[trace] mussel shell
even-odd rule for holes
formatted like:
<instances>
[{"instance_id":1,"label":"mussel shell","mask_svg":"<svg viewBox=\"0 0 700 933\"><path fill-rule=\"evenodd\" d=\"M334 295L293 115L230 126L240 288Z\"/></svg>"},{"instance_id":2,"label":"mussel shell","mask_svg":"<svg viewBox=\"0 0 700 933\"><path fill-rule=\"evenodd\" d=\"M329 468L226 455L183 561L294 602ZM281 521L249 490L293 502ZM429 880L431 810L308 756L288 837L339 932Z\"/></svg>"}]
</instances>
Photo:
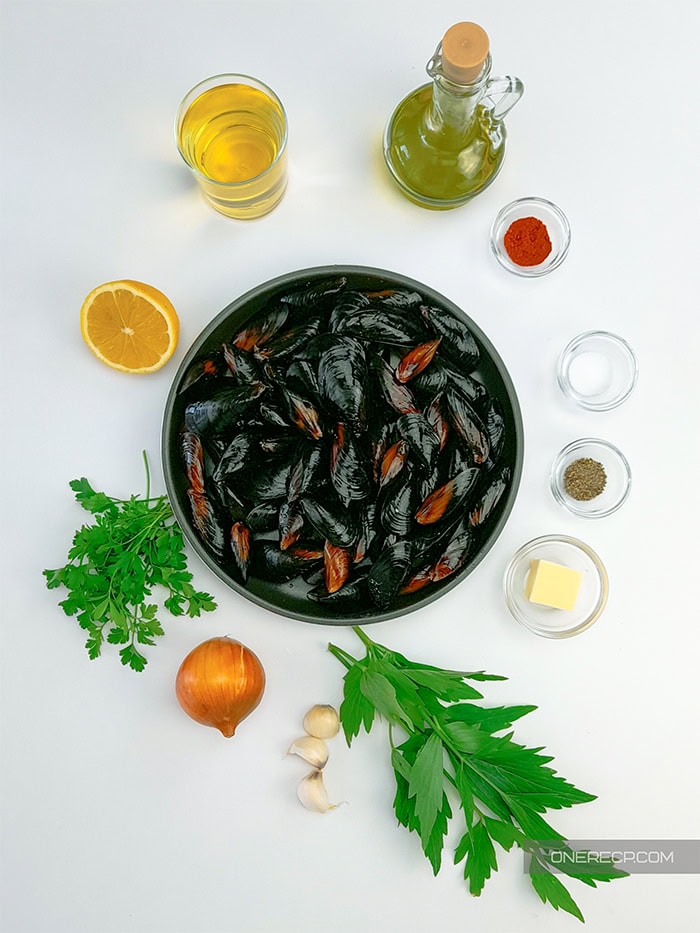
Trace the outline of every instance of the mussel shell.
<instances>
[{"instance_id":1,"label":"mussel shell","mask_svg":"<svg viewBox=\"0 0 700 933\"><path fill-rule=\"evenodd\" d=\"M417 413L408 413L403 415L397 420L396 427L399 434L407 443L418 464L426 471L431 471L440 449L440 441L433 427L424 415Z\"/></svg>"},{"instance_id":2,"label":"mussel shell","mask_svg":"<svg viewBox=\"0 0 700 933\"><path fill-rule=\"evenodd\" d=\"M349 548L356 542L359 534L359 526L356 516L338 500L334 503L329 501L322 502L310 497L305 497L300 500L305 516L321 537L339 547Z\"/></svg>"},{"instance_id":3,"label":"mussel shell","mask_svg":"<svg viewBox=\"0 0 700 933\"><path fill-rule=\"evenodd\" d=\"M490 450L490 445L486 429L481 420L464 395L454 387L449 387L446 391L446 402L449 419L454 429L466 444L472 453L476 463L483 463L487 460Z\"/></svg>"},{"instance_id":4,"label":"mussel shell","mask_svg":"<svg viewBox=\"0 0 700 933\"><path fill-rule=\"evenodd\" d=\"M250 409L255 401L266 388L261 384L257 383L253 385L218 389L206 398L190 402L185 408L184 419L186 430L199 434L214 430L221 432L236 424Z\"/></svg>"},{"instance_id":5,"label":"mussel shell","mask_svg":"<svg viewBox=\"0 0 700 933\"><path fill-rule=\"evenodd\" d=\"M290 580L298 575L304 563L286 551L281 550L276 543L259 539L255 543L252 553L252 559L250 568L253 575L262 579L277 582L284 582Z\"/></svg>"},{"instance_id":6,"label":"mussel shell","mask_svg":"<svg viewBox=\"0 0 700 933\"><path fill-rule=\"evenodd\" d=\"M412 392L407 386L398 382L395 378L394 369L379 356L372 356L371 361L372 370L376 377L376 381L383 399L393 410L401 414L412 413L418 413L420 409Z\"/></svg>"},{"instance_id":7,"label":"mussel shell","mask_svg":"<svg viewBox=\"0 0 700 933\"><path fill-rule=\"evenodd\" d=\"M321 477L323 450L319 445L304 444L299 450L298 454L294 459L289 476L287 491L288 499L294 499L303 496L320 481Z\"/></svg>"},{"instance_id":8,"label":"mussel shell","mask_svg":"<svg viewBox=\"0 0 700 933\"><path fill-rule=\"evenodd\" d=\"M202 493L204 489L204 454L201 440L196 433L189 431L184 431L181 436L180 442L188 483L195 493Z\"/></svg>"},{"instance_id":9,"label":"mussel shell","mask_svg":"<svg viewBox=\"0 0 700 933\"><path fill-rule=\"evenodd\" d=\"M248 351L264 346L267 341L285 325L289 312L288 307L280 303L265 309L262 313L257 315L242 329L236 334L231 342L237 347L243 350Z\"/></svg>"},{"instance_id":10,"label":"mussel shell","mask_svg":"<svg viewBox=\"0 0 700 933\"><path fill-rule=\"evenodd\" d=\"M429 495L422 503L416 513L416 520L421 524L432 524L450 516L462 508L472 490L476 485L481 473L478 468L466 468L451 478L443 485Z\"/></svg>"},{"instance_id":11,"label":"mussel shell","mask_svg":"<svg viewBox=\"0 0 700 933\"><path fill-rule=\"evenodd\" d=\"M475 339L464 322L445 309L434 306L423 305L420 312L430 329L438 336L443 338L440 348L440 356L447 359L461 372L470 372L478 366L480 358L480 351Z\"/></svg>"},{"instance_id":12,"label":"mussel shell","mask_svg":"<svg viewBox=\"0 0 700 933\"><path fill-rule=\"evenodd\" d=\"M494 512L502 497L508 488L511 477L510 467L505 467L497 477L491 481L486 490L471 510L469 514L469 522L471 526L479 527L483 525Z\"/></svg>"},{"instance_id":13,"label":"mussel shell","mask_svg":"<svg viewBox=\"0 0 700 933\"><path fill-rule=\"evenodd\" d=\"M398 593L401 586L407 577L411 568L412 546L410 542L404 539L400 539L392 543L386 543L379 554L369 573L367 580L370 595L374 603L381 609L385 609L389 607Z\"/></svg>"},{"instance_id":14,"label":"mussel shell","mask_svg":"<svg viewBox=\"0 0 700 933\"><path fill-rule=\"evenodd\" d=\"M236 379L239 385L248 385L263 381L262 369L251 353L232 344L222 344L222 350L224 359L229 370Z\"/></svg>"},{"instance_id":15,"label":"mussel shell","mask_svg":"<svg viewBox=\"0 0 700 933\"><path fill-rule=\"evenodd\" d=\"M193 524L201 540L208 550L219 560L223 560L227 544L222 516L216 506L212 497L206 491L196 492L191 488L186 491L190 504Z\"/></svg>"},{"instance_id":16,"label":"mussel shell","mask_svg":"<svg viewBox=\"0 0 700 933\"><path fill-rule=\"evenodd\" d=\"M341 420L360 432L363 428L365 421L365 403L367 388L367 370L364 349L356 339L341 338L322 353L318 362L318 379L321 398L327 403L331 410L337 412Z\"/></svg>"},{"instance_id":17,"label":"mussel shell","mask_svg":"<svg viewBox=\"0 0 700 933\"><path fill-rule=\"evenodd\" d=\"M377 308L371 307L346 317L338 323L337 333L379 343L409 348L413 348L425 338L425 332L415 319L409 318L400 312L390 308Z\"/></svg>"},{"instance_id":18,"label":"mussel shell","mask_svg":"<svg viewBox=\"0 0 700 933\"><path fill-rule=\"evenodd\" d=\"M392 534L402 537L409 535L414 524L414 515L417 497L413 476L409 467L405 467L397 478L388 484L382 496L380 514L380 521L387 534Z\"/></svg>"},{"instance_id":19,"label":"mussel shell","mask_svg":"<svg viewBox=\"0 0 700 933\"><path fill-rule=\"evenodd\" d=\"M320 307L327 307L332 302L336 301L338 296L345 288L347 284L347 277L341 276L333 279L325 279L316 284L309 284L295 290L281 297L280 301L291 308L308 310Z\"/></svg>"},{"instance_id":20,"label":"mussel shell","mask_svg":"<svg viewBox=\"0 0 700 933\"><path fill-rule=\"evenodd\" d=\"M331 481L341 501L347 505L353 501L361 501L367 498L371 490L370 468L358 444L350 431L342 424L338 424L336 428L336 434L331 453L330 471Z\"/></svg>"},{"instance_id":21,"label":"mussel shell","mask_svg":"<svg viewBox=\"0 0 700 933\"><path fill-rule=\"evenodd\" d=\"M222 454L212 474L215 482L219 483L223 481L229 476L241 470L250 465L251 454L256 444L256 440L252 432L241 432L234 437Z\"/></svg>"},{"instance_id":22,"label":"mussel shell","mask_svg":"<svg viewBox=\"0 0 700 933\"><path fill-rule=\"evenodd\" d=\"M262 501L255 504L247 513L246 518L246 523L253 533L264 533L272 531L278 527L278 516L280 503L275 501Z\"/></svg>"}]
</instances>

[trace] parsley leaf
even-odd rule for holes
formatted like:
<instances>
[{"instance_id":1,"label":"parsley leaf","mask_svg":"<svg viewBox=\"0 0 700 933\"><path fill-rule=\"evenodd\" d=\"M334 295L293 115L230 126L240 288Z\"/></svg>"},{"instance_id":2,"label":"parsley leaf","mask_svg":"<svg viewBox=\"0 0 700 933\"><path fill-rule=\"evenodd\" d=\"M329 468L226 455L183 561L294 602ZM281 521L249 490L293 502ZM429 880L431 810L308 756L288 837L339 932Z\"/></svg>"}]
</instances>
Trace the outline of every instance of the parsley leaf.
<instances>
[{"instance_id":1,"label":"parsley leaf","mask_svg":"<svg viewBox=\"0 0 700 933\"><path fill-rule=\"evenodd\" d=\"M149 601L155 586L166 589L164 605L173 615L196 617L217 607L210 594L194 590L184 551L184 540L166 496L150 498L150 479L145 450L146 499L133 496L126 500L116 499L94 489L85 477L70 482L76 501L93 516L93 523L83 526L75 533L66 566L58 569L42 571L49 589L64 587L69 593L59 604L67 615L77 617L78 624L89 634L85 646L91 660L100 656L104 643L123 646L119 652L122 664L142 672L148 661L137 646L152 646L165 633L156 615L159 606Z\"/></svg>"},{"instance_id":2,"label":"parsley leaf","mask_svg":"<svg viewBox=\"0 0 700 933\"><path fill-rule=\"evenodd\" d=\"M449 821L453 816L447 793L457 794L465 831L455 849L455 863L464 862L464 877L471 895L479 895L490 875L498 869L496 847L509 852L515 845L528 856L531 882L541 900L582 920L582 913L554 870L591 886L627 875L612 862L560 857L571 852L563 836L550 826L541 814L596 799L556 773L542 747L529 748L514 741L510 726L537 707L529 705L486 707L473 702L484 698L468 681L486 682L506 679L483 671L462 672L416 663L370 639L360 627L353 629L366 647L366 657L358 659L337 645L329 644L329 650L346 668L340 718L348 746L364 726L367 733L380 718L388 721L392 767L397 787L393 806L399 824L420 837L422 849L437 875ZM407 736L397 746L394 742L395 728Z\"/></svg>"}]
</instances>

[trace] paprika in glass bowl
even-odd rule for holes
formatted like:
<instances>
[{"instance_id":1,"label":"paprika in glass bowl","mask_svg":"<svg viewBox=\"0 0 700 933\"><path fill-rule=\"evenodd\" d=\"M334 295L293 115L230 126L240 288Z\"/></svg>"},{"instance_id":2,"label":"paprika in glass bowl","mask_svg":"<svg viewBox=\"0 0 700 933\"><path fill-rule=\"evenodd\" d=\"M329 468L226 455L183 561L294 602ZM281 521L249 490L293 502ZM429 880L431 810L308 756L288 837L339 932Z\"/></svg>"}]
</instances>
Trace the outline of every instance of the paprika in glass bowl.
<instances>
[{"instance_id":1,"label":"paprika in glass bowl","mask_svg":"<svg viewBox=\"0 0 700 933\"><path fill-rule=\"evenodd\" d=\"M568 253L571 236L570 227L566 216L555 204L542 198L528 197L511 202L500 210L493 223L490 235L491 248L499 263L510 272L525 277L538 277L551 272L561 264Z\"/></svg>"}]
</instances>

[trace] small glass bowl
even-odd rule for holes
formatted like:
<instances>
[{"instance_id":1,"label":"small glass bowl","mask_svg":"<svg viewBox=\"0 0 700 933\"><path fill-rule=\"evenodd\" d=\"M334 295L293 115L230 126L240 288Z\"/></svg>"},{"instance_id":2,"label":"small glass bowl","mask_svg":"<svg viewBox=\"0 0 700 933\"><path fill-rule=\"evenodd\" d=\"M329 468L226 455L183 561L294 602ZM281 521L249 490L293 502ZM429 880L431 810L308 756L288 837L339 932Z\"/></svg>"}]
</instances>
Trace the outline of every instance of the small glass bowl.
<instances>
[{"instance_id":1,"label":"small glass bowl","mask_svg":"<svg viewBox=\"0 0 700 933\"><path fill-rule=\"evenodd\" d=\"M589 331L576 337L562 350L557 367L557 378L561 390L578 405L592 411L602 411L614 409L627 399L636 384L638 372L637 359L631 347L623 338L605 331Z\"/></svg>"},{"instance_id":2,"label":"small glass bowl","mask_svg":"<svg viewBox=\"0 0 700 933\"><path fill-rule=\"evenodd\" d=\"M550 487L555 499L571 512L579 516L589 518L599 518L607 516L618 510L628 497L631 486L631 470L628 462L620 450L611 443L599 439L589 438L582 438L571 443L561 450L554 461L550 475ZM603 466L606 476L605 486L600 494L589 500L576 499L565 490L565 473L570 464L579 459L585 458L595 460Z\"/></svg>"},{"instance_id":3,"label":"small glass bowl","mask_svg":"<svg viewBox=\"0 0 700 933\"><path fill-rule=\"evenodd\" d=\"M536 277L544 275L556 269L564 260L569 250L571 235L569 223L563 212L553 202L532 196L514 201L502 208L497 215L491 227L490 240L492 250L496 258L503 267L512 273L525 277ZM504 237L511 224L516 220L533 216L545 223L552 245L552 250L547 258L540 264L531 266L521 266L511 260L504 246Z\"/></svg>"},{"instance_id":4,"label":"small glass bowl","mask_svg":"<svg viewBox=\"0 0 700 933\"><path fill-rule=\"evenodd\" d=\"M601 615L607 602L609 586L607 572L599 557L589 546L576 538L560 535L549 535L536 538L519 549L508 564L504 579L504 595L509 611L518 622L536 634L550 638L565 638L578 634L591 626ZM524 595L532 560L543 559L566 566L581 572L583 576L575 607L571 610L557 609L532 602Z\"/></svg>"}]
</instances>

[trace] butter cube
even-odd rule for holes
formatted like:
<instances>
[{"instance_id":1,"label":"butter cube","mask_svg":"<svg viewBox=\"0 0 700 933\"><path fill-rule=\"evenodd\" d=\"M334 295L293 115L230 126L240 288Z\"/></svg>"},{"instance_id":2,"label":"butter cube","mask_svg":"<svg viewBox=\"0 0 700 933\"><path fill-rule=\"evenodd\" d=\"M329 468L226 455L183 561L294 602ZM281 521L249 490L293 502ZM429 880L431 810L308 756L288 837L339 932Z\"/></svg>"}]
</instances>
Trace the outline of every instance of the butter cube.
<instances>
[{"instance_id":1,"label":"butter cube","mask_svg":"<svg viewBox=\"0 0 700 933\"><path fill-rule=\"evenodd\" d=\"M553 562L538 559L531 561L531 566L525 589L525 595L532 602L559 609L572 610L575 606L583 576L581 572Z\"/></svg>"}]
</instances>

